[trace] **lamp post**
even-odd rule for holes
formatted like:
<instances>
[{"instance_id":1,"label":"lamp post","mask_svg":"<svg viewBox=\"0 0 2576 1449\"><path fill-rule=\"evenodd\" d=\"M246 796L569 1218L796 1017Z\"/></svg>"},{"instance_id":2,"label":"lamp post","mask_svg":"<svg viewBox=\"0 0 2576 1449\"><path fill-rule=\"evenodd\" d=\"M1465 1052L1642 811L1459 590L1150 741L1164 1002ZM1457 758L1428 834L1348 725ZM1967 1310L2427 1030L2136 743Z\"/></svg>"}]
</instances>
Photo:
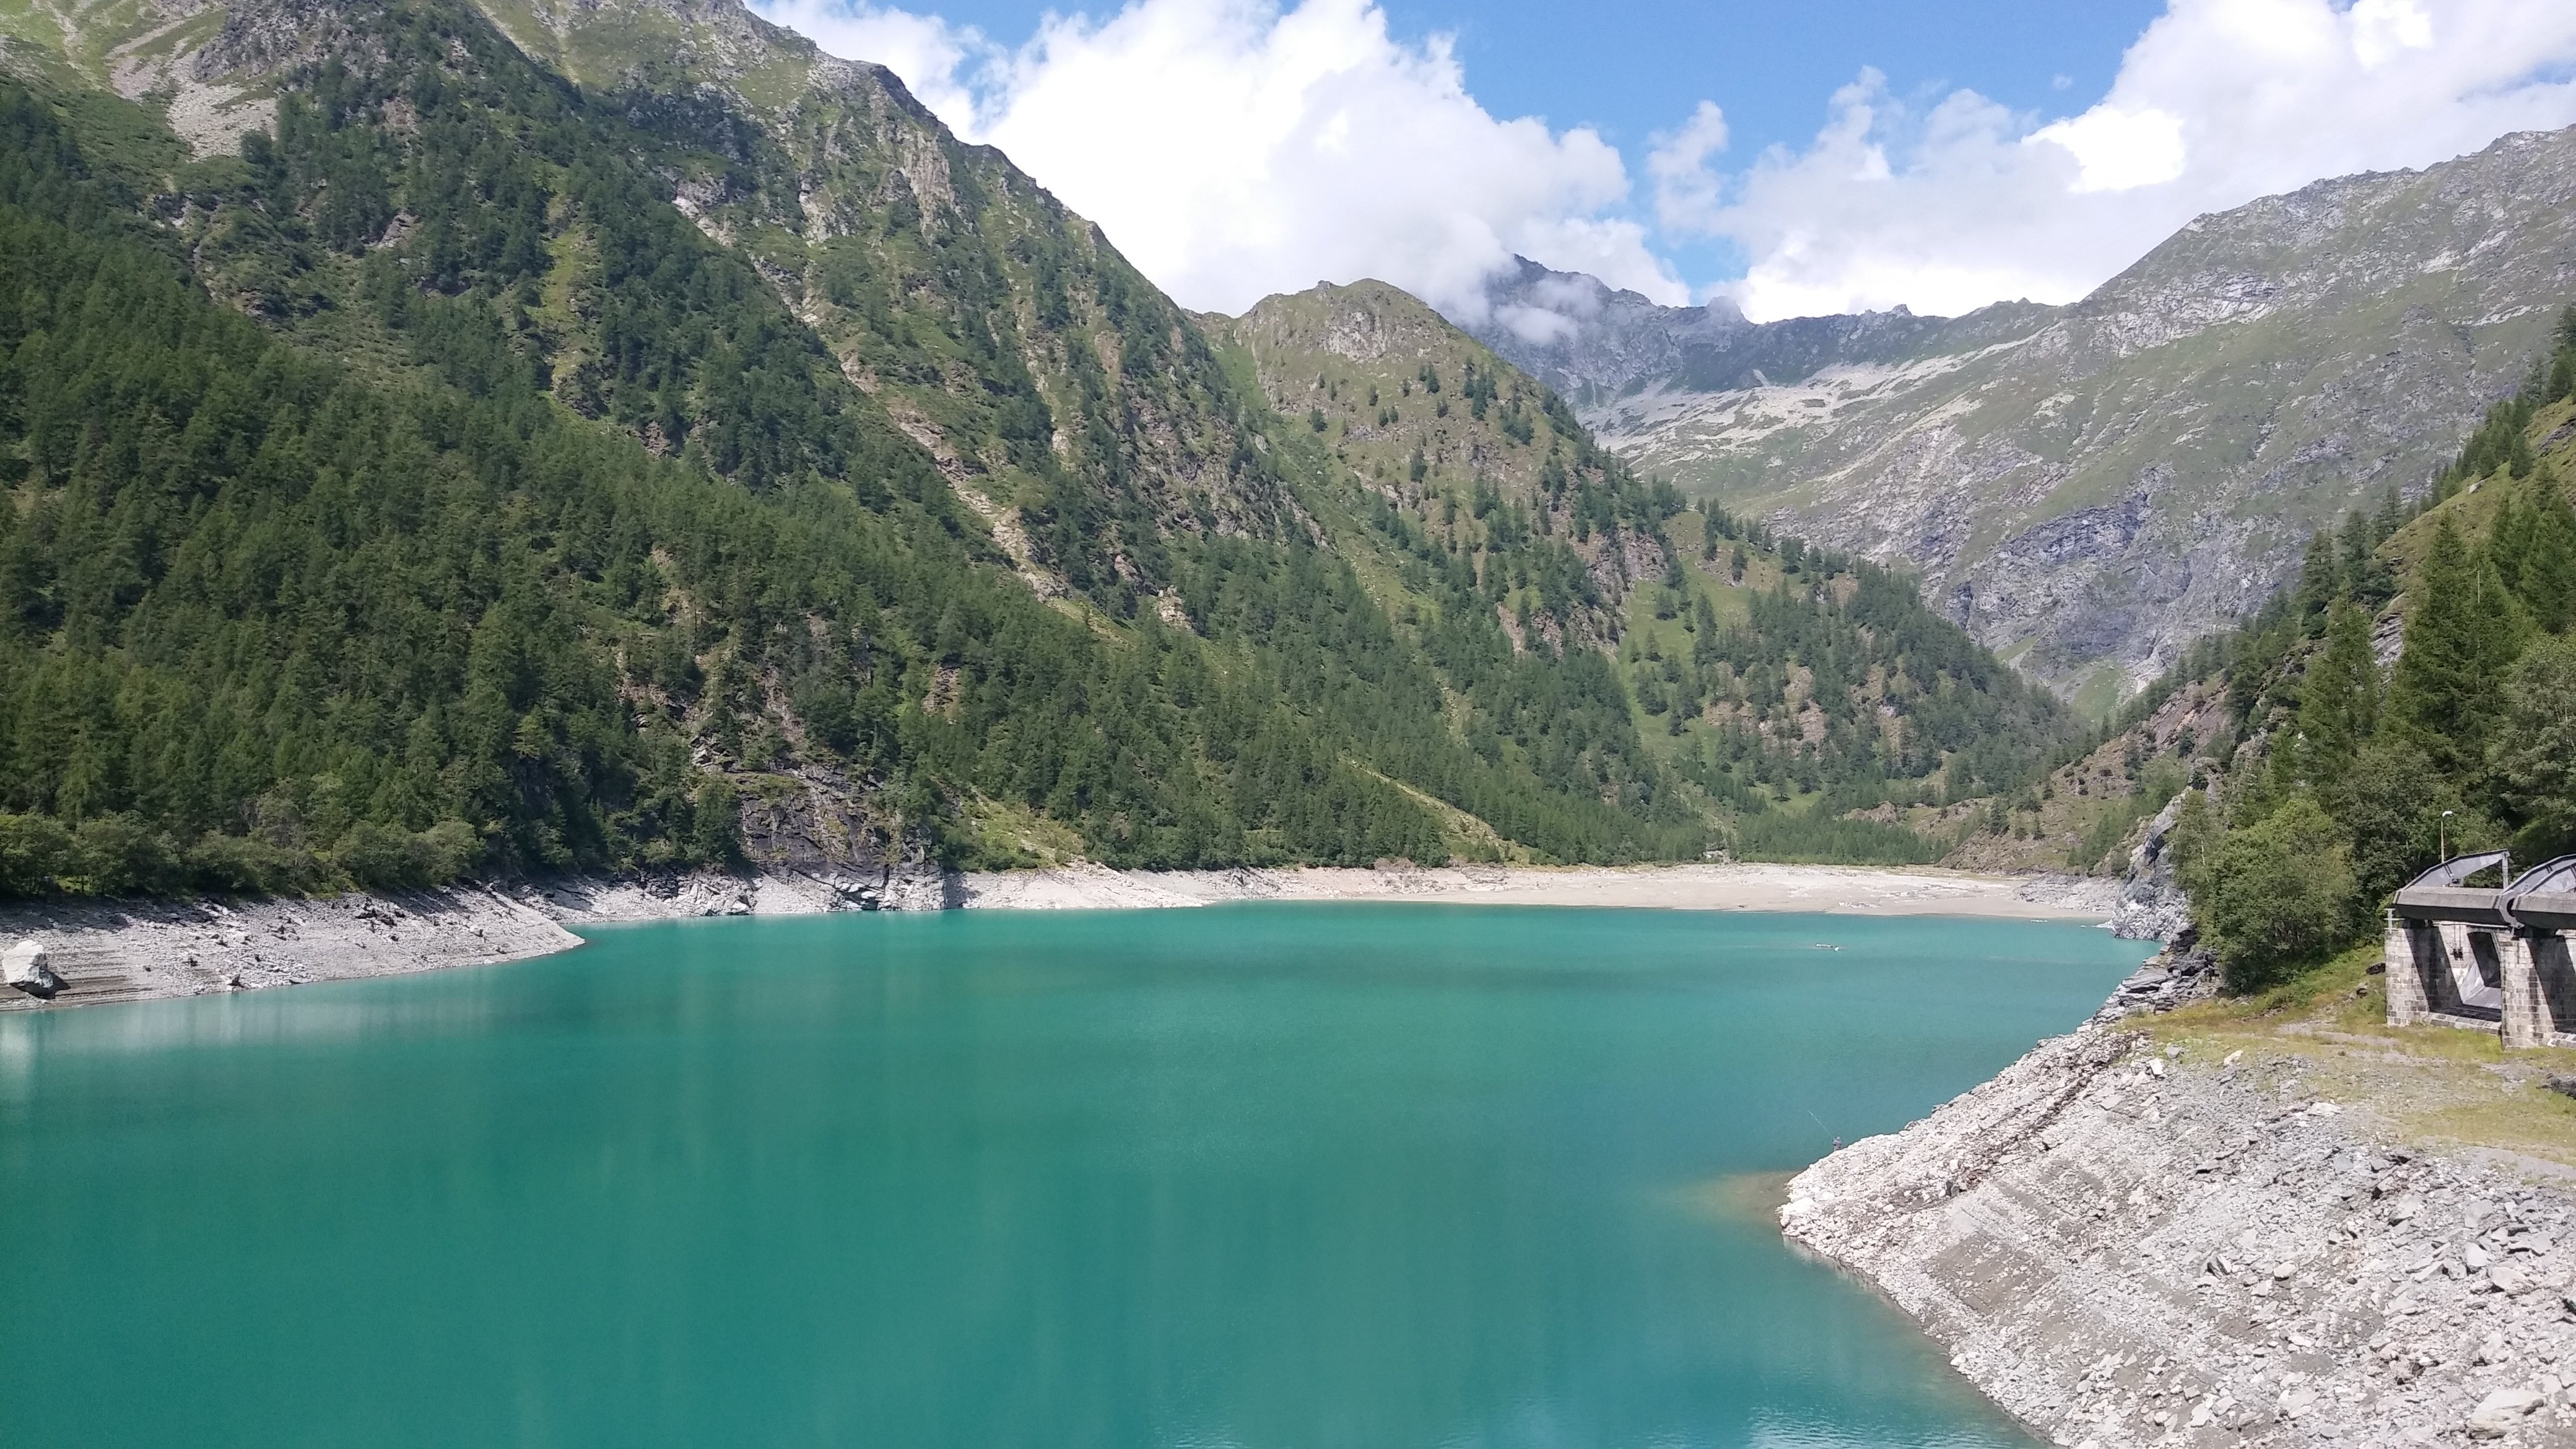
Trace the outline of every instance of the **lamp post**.
<instances>
[{"instance_id":1,"label":"lamp post","mask_svg":"<svg viewBox=\"0 0 2576 1449\"><path fill-rule=\"evenodd\" d=\"M2448 810L2441 812L2440 823L2440 859L2448 860L2447 845L2447 824L2456 812Z\"/></svg>"}]
</instances>

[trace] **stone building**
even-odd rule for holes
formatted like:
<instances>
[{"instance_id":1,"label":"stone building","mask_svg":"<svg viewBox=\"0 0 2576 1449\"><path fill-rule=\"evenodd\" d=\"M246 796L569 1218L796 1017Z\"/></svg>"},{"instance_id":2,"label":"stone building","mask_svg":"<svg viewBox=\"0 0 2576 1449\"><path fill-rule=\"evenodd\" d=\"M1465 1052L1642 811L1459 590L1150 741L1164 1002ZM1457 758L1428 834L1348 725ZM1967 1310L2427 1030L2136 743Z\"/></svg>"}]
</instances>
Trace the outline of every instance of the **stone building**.
<instances>
[{"instance_id":1,"label":"stone building","mask_svg":"<svg viewBox=\"0 0 2576 1449\"><path fill-rule=\"evenodd\" d=\"M2498 1032L2506 1049L2576 1044L2576 963L2571 963L2571 933L2576 933L2576 855L2563 856L2516 876L2504 851L2449 858L2400 889L2388 916L2386 942L2388 1019L2391 1025L2432 1022ZM2500 884L2478 888L2465 883L2492 869Z\"/></svg>"}]
</instances>

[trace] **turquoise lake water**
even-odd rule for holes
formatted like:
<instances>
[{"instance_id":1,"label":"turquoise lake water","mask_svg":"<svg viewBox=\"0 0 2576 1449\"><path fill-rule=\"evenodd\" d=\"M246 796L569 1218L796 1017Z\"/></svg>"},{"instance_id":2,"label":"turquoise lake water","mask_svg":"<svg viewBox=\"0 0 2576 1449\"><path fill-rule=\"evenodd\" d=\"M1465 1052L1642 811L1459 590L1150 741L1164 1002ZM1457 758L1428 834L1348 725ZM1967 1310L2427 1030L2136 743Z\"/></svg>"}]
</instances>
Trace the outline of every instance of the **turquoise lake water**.
<instances>
[{"instance_id":1,"label":"turquoise lake water","mask_svg":"<svg viewBox=\"0 0 2576 1449\"><path fill-rule=\"evenodd\" d=\"M1672 1449L1682 1446L2028 1446L1892 1307L1785 1248L1762 1210L1763 1181L1853 1137L1897 1127L2081 1019L2147 950L2076 925L1743 914L1302 904L1127 913L973 913L695 922L604 930L586 950L507 967L0 1018L0 1314L14 1365L0 1397L0 1445L37 1446L859 1446L917 1449Z\"/></svg>"}]
</instances>

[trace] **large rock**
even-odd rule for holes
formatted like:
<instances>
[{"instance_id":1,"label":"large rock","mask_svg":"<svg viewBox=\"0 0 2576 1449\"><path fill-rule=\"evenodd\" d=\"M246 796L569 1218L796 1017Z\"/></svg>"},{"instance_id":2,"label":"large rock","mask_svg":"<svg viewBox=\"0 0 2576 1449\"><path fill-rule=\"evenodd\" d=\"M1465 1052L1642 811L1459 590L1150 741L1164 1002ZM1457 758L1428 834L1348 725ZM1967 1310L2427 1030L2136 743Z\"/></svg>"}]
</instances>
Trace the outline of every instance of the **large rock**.
<instances>
[{"instance_id":1,"label":"large rock","mask_svg":"<svg viewBox=\"0 0 2576 1449\"><path fill-rule=\"evenodd\" d=\"M2467 1422L2468 1431L2473 1437L2490 1438L2503 1437L2543 1405L2544 1397L2533 1389L2516 1387L2497 1390L2488 1394L2471 1413Z\"/></svg>"},{"instance_id":2,"label":"large rock","mask_svg":"<svg viewBox=\"0 0 2576 1449\"><path fill-rule=\"evenodd\" d=\"M0 953L0 978L7 985L39 998L50 999L67 985L50 967L48 954L38 941L24 940Z\"/></svg>"}]
</instances>

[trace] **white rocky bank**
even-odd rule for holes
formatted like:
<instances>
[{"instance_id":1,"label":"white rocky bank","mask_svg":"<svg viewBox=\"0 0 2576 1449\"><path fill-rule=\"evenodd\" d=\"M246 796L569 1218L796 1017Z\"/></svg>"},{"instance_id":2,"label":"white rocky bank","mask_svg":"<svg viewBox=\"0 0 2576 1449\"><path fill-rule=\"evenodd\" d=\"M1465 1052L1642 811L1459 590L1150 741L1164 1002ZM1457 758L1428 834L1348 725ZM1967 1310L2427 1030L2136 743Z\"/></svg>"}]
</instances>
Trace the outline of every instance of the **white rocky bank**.
<instances>
[{"instance_id":1,"label":"white rocky bank","mask_svg":"<svg viewBox=\"0 0 2576 1449\"><path fill-rule=\"evenodd\" d=\"M581 941L536 903L481 886L458 886L433 890L330 898L172 901L41 901L0 907L0 948L13 953L32 947L57 981L53 990L0 989L0 1011L206 994L505 962L570 949Z\"/></svg>"},{"instance_id":2,"label":"white rocky bank","mask_svg":"<svg viewBox=\"0 0 2576 1449\"><path fill-rule=\"evenodd\" d=\"M27 954L61 978L58 988L0 985L0 1012L262 988L500 962L562 951L581 944L568 926L689 917L956 909L1133 909L1266 900L1414 900L1501 904L1805 910L1865 914L1962 914L2110 920L2144 935L2154 924L2118 882L2058 877L2015 879L1947 872L1797 866L1692 864L1648 867L1547 869L1493 866L1143 872L1076 864L1051 870L981 874L894 868L865 878L699 872L458 885L416 892L303 899L116 901L49 900L0 904L0 955Z\"/></svg>"},{"instance_id":3,"label":"white rocky bank","mask_svg":"<svg viewBox=\"0 0 2576 1449\"><path fill-rule=\"evenodd\" d=\"M2576 1264L2576 1191L2541 1164L2448 1160L2374 1142L2368 1114L2311 1098L2290 1058L2168 1059L2136 1031L2094 1024L2041 1045L2002 1074L1901 1132L1851 1144L1794 1178L1779 1217L1787 1237L1873 1282L1947 1347L1959 1371L2010 1412L2058 1445L2576 1444L2576 1310L2567 1294Z\"/></svg>"}]
</instances>

